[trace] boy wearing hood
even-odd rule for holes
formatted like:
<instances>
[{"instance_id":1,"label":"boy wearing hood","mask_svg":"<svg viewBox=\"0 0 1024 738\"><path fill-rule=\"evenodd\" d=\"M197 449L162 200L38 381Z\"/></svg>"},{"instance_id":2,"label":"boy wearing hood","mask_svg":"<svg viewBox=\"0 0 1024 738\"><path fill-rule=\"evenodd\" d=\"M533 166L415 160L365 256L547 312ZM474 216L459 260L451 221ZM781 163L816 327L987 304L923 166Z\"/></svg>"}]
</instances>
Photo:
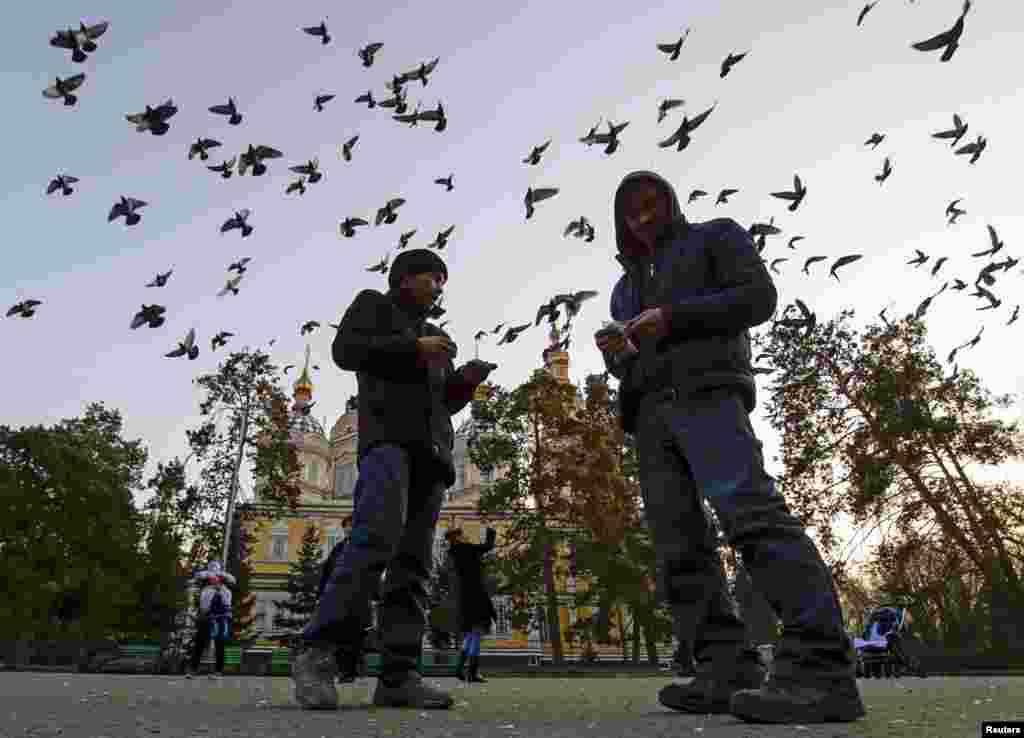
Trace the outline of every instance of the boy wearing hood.
<instances>
[{"instance_id":1,"label":"boy wearing hood","mask_svg":"<svg viewBox=\"0 0 1024 738\"><path fill-rule=\"evenodd\" d=\"M387 294L367 289L359 293L342 318L333 345L334 362L343 370L356 372L358 384L358 466L352 534L336 561L316 610L293 654L292 673L298 703L309 709L336 709L338 701L336 688L337 654L354 661L362 649L365 611L386 567L388 576L381 590L377 649L382 655L381 673L373 698L374 705L448 709L454 702L449 694L425 684L416 670L421 653L434 535L445 489L456 482L453 460L454 431L450 417L470 403L474 388L484 380L492 367L475 361L454 370L455 344L443 330L426 321L427 314L441 295L448 276L446 265L436 253L425 248L402 252L391 264Z\"/></svg>"},{"instance_id":2,"label":"boy wearing hood","mask_svg":"<svg viewBox=\"0 0 1024 738\"><path fill-rule=\"evenodd\" d=\"M189 668L186 672L186 678L192 678L197 672L202 655L210 641L214 641L215 665L210 677L218 677L223 675L226 642L230 635L231 608L232 596L227 584L233 585L237 582L234 576L224 571L220 560L212 560L206 570L200 571L193 580L203 585L200 592L199 615L197 619L195 639Z\"/></svg>"},{"instance_id":3,"label":"boy wearing hood","mask_svg":"<svg viewBox=\"0 0 1024 738\"><path fill-rule=\"evenodd\" d=\"M613 289L609 308L612 318L625 324L623 332L599 331L595 337L610 373L618 378L622 428L635 436L640 464L640 482L658 558L661 587L671 607L681 643L692 641L697 675L689 685L673 684L662 689L658 698L665 706L692 713L730 713L746 721L802 724L856 720L865 714L855 680L855 661L832 578L817 549L765 471L761 445L748 418L756 405L749 330L771 319L777 304L777 291L747 231L728 217L692 224L682 215L675 189L658 174L644 171L626 176L615 193L614 211L619 261L625 272ZM766 679L729 593L714 530L703 510L702 497L713 507L729 544L739 550L748 574L782 620L785 631L775 651L773 673Z\"/></svg>"}]
</instances>

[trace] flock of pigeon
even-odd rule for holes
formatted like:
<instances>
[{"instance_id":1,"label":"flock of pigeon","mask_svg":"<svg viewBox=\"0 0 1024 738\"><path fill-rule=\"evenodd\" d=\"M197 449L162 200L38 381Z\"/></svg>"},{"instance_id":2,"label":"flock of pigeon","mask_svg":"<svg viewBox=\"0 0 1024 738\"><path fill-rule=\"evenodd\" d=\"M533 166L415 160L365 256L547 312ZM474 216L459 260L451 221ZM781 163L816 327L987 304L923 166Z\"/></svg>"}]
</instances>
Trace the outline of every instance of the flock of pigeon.
<instances>
[{"instance_id":1,"label":"flock of pigeon","mask_svg":"<svg viewBox=\"0 0 1024 738\"><path fill-rule=\"evenodd\" d=\"M389 95L378 100L371 89L355 98L354 103L392 111L393 120L415 128L420 122L432 123L435 132L445 131L448 117L440 100L434 109L420 110L419 102L410 113L406 97L408 83L418 82L425 88L440 59L436 58L398 75L385 85ZM553 328L564 307L568 328L583 302L599 294L594 290L556 295L540 306L534 320L506 327L506 323L474 335L475 342L506 329L498 344L511 344L523 331L546 320L552 325L554 341L560 334ZM236 174L265 175L268 161L283 157L283 153L268 145L250 145L238 155L206 168L226 179ZM57 32L50 42L55 47L71 50L73 62L82 63L97 49L96 41L108 31L108 22ZM940 62L950 61L959 45L971 1L965 0L961 14L950 29L910 46L921 52L942 51ZM985 136L958 147L969 126L957 113L953 115L953 128L930 134L936 139L949 142L955 154L975 165L988 145ZM125 117L139 131L162 137L178 109L171 99L162 104ZM1019 262L1007 256L1002 262L988 261L973 280L974 295L987 303L978 310L993 310L1003 303L990 289L995 283L995 272L1007 271ZM361 226L394 224L405 198L390 198L371 219L351 215L339 223L340 237L353 238ZM602 131L600 120L578 141L588 147L600 144L606 157L616 153L629 122L607 122L607 131ZM687 114L672 134L657 144L660 148L682 151L691 143L691 136L713 114L718 102L691 118ZM300 176L289 183L284 193L304 195L307 185L314 185L323 177L317 158L289 168ZM64 105L73 106L86 77L85 73L61 79L43 91L44 97L64 100ZM145 201L123 195L110 209L109 222L124 216L127 227L139 224ZM130 323L130 328L158 327L164 323L164 306L143 304ZM772 196L788 203L788 211L796 213L809 191L799 175L794 175L792 189L772 192ZM525 217L529 221L539 203L557 196L559 188L529 186L524 197ZM760 254L765 250L767 238L783 233L771 217L767 223L756 222L748 228ZM597 235L594 226L585 215L567 224L562 234L593 243ZM248 256L230 265L228 280L218 295L236 294L250 260ZM239 229L242 239L253 233L249 209L240 210L222 224L221 233ZM799 298L795 304L802 317L788 318L789 305L774 324L813 326L817 317ZM227 117L229 125L237 126L244 120L233 97L209 108L210 113ZM208 160L210 150L222 146L220 141L202 136L189 146L188 159ZM72 195L77 178L65 173L54 177L46 189L46 194ZM198 358L199 350L194 328L167 357ZM675 42L655 44L671 63L677 60L691 29L687 28ZM11 307L6 316L31 317L42 302L31 298ZM364 67L370 68L384 45L373 42L356 52ZM672 111L685 105L684 99L664 99L657 105L657 122L662 123ZM971 255L977 258L993 256L1004 247L993 226L987 226L991 247ZM839 281L838 270L863 258L862 254L847 254L833 260L828 274ZM728 54L721 64L719 76L724 79L750 51ZM326 45L333 40L324 20L318 25L300 29ZM538 166L552 139L532 148L521 164ZM439 232L427 248L442 250L455 230L453 225ZM350 162L359 134L339 145L339 158ZM965 213L956 198L944 210L950 225ZM922 301L914 314L923 316L935 298L951 286L949 282ZM880 173L873 176L880 186L893 174L892 160L886 155ZM336 97L333 93L315 95L312 108L319 113ZM813 265L831 258L825 255L808 256L801 270L808 276ZM721 188L714 204L726 204L739 188ZM233 334L222 331L211 339L211 351L223 346ZM947 360L952 363L957 351L977 344L985 327L972 339L952 350ZM174 269L157 275L146 287L164 287ZM413 229L400 233L396 249L404 249L418 230ZM886 139L885 133L874 132L863 144L874 149ZM390 254L366 270L387 275ZM859 28L878 1L866 4L855 20ZM433 180L447 191L454 190L453 174ZM790 256L763 259L774 273ZM303 337L320 327L319 321L306 321L299 330ZM930 257L919 250L909 264L920 268ZM429 317L436 320L446 313L440 301L432 307ZM688 204L710 194L696 188L689 193ZM930 273L935 278L948 257L936 259ZM956 277L951 289L962 292L970 284ZM803 235L789 237L788 248L795 251ZM567 329L558 347L569 348ZM1019 305L1014 308L1008 325L1018 318Z\"/></svg>"}]
</instances>

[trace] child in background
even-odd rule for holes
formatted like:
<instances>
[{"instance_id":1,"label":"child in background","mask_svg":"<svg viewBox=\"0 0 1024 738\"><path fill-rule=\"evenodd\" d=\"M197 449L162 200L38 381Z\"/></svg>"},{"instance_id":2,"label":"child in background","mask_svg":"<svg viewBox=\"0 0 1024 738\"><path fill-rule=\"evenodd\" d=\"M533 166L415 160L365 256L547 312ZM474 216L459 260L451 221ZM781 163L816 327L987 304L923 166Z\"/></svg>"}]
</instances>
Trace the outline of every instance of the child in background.
<instances>
[{"instance_id":1,"label":"child in background","mask_svg":"<svg viewBox=\"0 0 1024 738\"><path fill-rule=\"evenodd\" d=\"M226 642L230 636L230 630L232 594L227 584L235 584L235 578L223 570L220 561L215 560L210 562L209 568L196 574L195 580L203 585L200 595L200 610L190 667L186 673L186 678L191 678L196 675L202 655L210 641L214 641L215 655L215 670L210 676L215 679L223 675Z\"/></svg>"}]
</instances>

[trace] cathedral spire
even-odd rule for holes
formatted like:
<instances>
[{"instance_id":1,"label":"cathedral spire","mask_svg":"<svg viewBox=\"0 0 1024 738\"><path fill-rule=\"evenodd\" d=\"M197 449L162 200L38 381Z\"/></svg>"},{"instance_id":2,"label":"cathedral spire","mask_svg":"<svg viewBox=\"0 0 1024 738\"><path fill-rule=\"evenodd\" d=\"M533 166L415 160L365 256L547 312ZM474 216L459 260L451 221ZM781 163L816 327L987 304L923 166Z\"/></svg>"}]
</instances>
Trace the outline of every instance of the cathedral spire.
<instances>
[{"instance_id":1,"label":"cathedral spire","mask_svg":"<svg viewBox=\"0 0 1024 738\"><path fill-rule=\"evenodd\" d=\"M312 395L314 387L309 374L310 348L307 343L305 354L305 362L303 370L301 374L294 385L294 400L299 401L308 402L312 399Z\"/></svg>"}]
</instances>

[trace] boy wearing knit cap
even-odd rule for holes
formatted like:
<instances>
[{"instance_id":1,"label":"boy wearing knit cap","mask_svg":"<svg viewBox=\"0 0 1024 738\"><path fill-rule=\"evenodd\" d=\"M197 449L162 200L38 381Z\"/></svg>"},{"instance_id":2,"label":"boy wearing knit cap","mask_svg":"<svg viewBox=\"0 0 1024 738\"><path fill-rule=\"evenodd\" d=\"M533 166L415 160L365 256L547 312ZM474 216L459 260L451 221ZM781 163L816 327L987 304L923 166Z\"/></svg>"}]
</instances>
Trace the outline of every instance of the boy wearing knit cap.
<instances>
[{"instance_id":1,"label":"boy wearing knit cap","mask_svg":"<svg viewBox=\"0 0 1024 738\"><path fill-rule=\"evenodd\" d=\"M445 332L425 319L441 295L448 278L447 266L436 253L425 248L403 252L392 262L387 293L369 289L361 291L343 316L333 346L333 358L341 370L356 372L358 384L358 477L355 489L352 534L335 562L317 608L293 655L292 674L298 703L308 709L335 709L339 703L335 683L338 653L357 659L363 647L363 613L386 568L387 576L380 594L378 648L383 664L373 700L375 705L446 709L454 703L450 695L425 684L417 671L425 625L426 588L432 564L432 544L445 489L455 483L452 415L463 409L493 366L474 361L455 370L456 346Z\"/></svg>"}]
</instances>

